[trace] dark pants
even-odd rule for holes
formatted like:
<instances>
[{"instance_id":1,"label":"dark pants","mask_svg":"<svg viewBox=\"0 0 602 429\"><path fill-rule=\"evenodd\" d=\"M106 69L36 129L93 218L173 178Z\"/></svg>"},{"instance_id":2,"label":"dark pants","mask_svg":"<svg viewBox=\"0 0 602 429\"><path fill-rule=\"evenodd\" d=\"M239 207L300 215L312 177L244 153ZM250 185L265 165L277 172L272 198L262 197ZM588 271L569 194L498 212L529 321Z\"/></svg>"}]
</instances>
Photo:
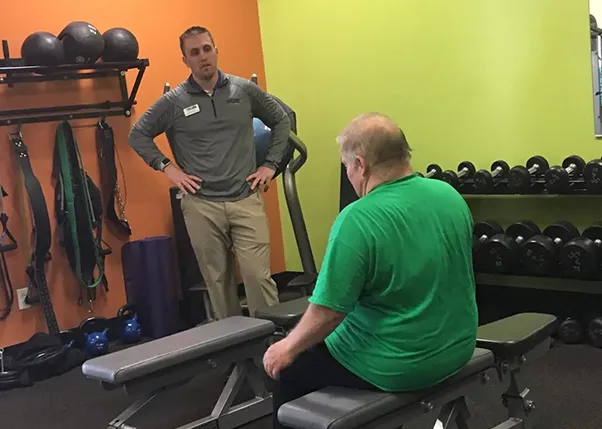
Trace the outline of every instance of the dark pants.
<instances>
[{"instance_id":1,"label":"dark pants","mask_svg":"<svg viewBox=\"0 0 602 429\"><path fill-rule=\"evenodd\" d=\"M375 386L355 375L339 363L329 352L325 344L321 343L304 352L287 368L282 371L278 381L271 380L274 404L273 429L281 429L285 428L278 421L277 413L280 406L287 402L328 386L336 386L376 390Z\"/></svg>"}]
</instances>

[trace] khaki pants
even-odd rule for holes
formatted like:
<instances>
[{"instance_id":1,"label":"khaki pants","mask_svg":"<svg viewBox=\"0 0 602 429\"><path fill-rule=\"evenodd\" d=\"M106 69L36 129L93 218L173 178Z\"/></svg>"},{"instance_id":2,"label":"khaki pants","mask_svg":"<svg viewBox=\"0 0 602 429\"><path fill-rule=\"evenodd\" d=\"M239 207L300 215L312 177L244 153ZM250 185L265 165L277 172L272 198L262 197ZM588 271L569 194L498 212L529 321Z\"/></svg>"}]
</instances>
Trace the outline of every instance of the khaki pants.
<instances>
[{"instance_id":1,"label":"khaki pants","mask_svg":"<svg viewBox=\"0 0 602 429\"><path fill-rule=\"evenodd\" d=\"M242 314L237 292L234 258L236 257L244 285L250 316L254 318L256 310L279 303L276 284L271 277L270 258L269 227L263 199L260 193L256 192L244 200L232 202L211 202L186 194L180 203L188 232L199 266L200 271L206 283L215 319L219 319Z\"/></svg>"}]
</instances>

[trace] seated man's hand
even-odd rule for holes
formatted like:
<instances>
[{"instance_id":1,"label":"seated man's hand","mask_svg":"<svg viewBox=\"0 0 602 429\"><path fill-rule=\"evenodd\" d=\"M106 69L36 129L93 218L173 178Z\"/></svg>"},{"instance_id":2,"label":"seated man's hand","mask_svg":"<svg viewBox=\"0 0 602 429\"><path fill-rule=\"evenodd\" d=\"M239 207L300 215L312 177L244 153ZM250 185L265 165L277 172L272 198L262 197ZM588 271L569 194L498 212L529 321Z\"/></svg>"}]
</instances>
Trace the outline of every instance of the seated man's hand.
<instances>
[{"instance_id":1,"label":"seated man's hand","mask_svg":"<svg viewBox=\"0 0 602 429\"><path fill-rule=\"evenodd\" d=\"M285 339L278 341L268 348L263 357L263 362L265 371L272 379L277 380L279 377L281 371L291 365L295 359L296 356L290 351L289 342Z\"/></svg>"},{"instance_id":2,"label":"seated man's hand","mask_svg":"<svg viewBox=\"0 0 602 429\"><path fill-rule=\"evenodd\" d=\"M255 190L258 184L265 193L269 188L270 181L271 181L275 174L275 170L264 166L260 166L256 172L247 177L247 181L253 181L251 185L251 190Z\"/></svg>"}]
</instances>

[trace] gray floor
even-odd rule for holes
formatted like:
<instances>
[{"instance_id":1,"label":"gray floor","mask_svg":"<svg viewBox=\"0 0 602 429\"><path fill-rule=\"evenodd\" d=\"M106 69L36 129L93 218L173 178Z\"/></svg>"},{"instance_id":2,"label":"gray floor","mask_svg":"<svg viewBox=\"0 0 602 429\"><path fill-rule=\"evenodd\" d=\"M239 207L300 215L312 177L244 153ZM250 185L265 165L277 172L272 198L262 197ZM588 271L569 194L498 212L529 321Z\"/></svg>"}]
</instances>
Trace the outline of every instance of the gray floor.
<instances>
[{"instance_id":1,"label":"gray floor","mask_svg":"<svg viewBox=\"0 0 602 429\"><path fill-rule=\"evenodd\" d=\"M586 345L557 345L540 361L527 364L524 368L525 379L532 392L531 399L535 400L536 408L532 415L532 429L600 429L602 425L602 350ZM72 428L105 429L109 421L115 417L132 402L123 391L104 391L98 383L84 378L79 367L61 376L41 382L30 388L0 392L0 428L5 429L68 429ZM165 397L135 419L130 424L149 429L169 429L200 417L210 410L221 389L222 378L217 378L212 383L192 382ZM487 429L493 427L505 419L504 409L497 398L484 400L477 404L469 403L473 417L470 423L474 429ZM413 423L406 425L406 429L431 429L433 424L432 418L423 417ZM265 418L248 425L249 429L268 429L271 425L271 418Z\"/></svg>"}]
</instances>

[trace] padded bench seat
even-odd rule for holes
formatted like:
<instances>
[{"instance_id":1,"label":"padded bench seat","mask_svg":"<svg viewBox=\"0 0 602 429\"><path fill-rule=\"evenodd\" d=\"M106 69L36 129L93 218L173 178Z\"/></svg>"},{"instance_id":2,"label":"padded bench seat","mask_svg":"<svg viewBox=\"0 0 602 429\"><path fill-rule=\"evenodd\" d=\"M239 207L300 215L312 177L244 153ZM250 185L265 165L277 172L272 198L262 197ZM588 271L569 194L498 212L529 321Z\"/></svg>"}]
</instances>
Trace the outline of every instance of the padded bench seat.
<instances>
[{"instance_id":1,"label":"padded bench seat","mask_svg":"<svg viewBox=\"0 0 602 429\"><path fill-rule=\"evenodd\" d=\"M354 429L380 417L420 401L439 391L452 387L464 381L472 376L477 376L488 369L493 369L495 364L494 354L488 350L477 348L474 352L471 360L462 370L442 383L427 389L412 392L394 393L337 387L332 386L309 394L285 404L279 409L278 418L283 425L302 429Z\"/></svg>"},{"instance_id":2,"label":"padded bench seat","mask_svg":"<svg viewBox=\"0 0 602 429\"><path fill-rule=\"evenodd\" d=\"M246 342L268 337L274 333L275 327L271 321L240 316L235 316L203 325L181 332L98 357L85 362L82 367L82 371L86 376L111 384L121 384L185 362L201 359L216 352L232 347L239 346Z\"/></svg>"},{"instance_id":3,"label":"padded bench seat","mask_svg":"<svg viewBox=\"0 0 602 429\"><path fill-rule=\"evenodd\" d=\"M517 385L515 374L524 361L523 356L538 349L542 353L549 349L550 337L556 326L557 320L553 315L530 313L516 315L481 326L478 331L477 347L470 362L458 373L436 386L414 392L394 393L344 388L331 386L311 393L282 405L278 411L278 418L282 425L298 429L355 429L359 427L380 428L400 427L416 415L414 411L436 406L443 407L448 413L455 413L455 418L465 419L465 398L469 392L479 398L489 386L487 381L503 376L497 369L501 361L506 362L511 379L505 398L515 404L509 408L509 418L505 427L512 428L519 427L529 406L522 389ZM496 376L485 377L491 374Z\"/></svg>"}]
</instances>

